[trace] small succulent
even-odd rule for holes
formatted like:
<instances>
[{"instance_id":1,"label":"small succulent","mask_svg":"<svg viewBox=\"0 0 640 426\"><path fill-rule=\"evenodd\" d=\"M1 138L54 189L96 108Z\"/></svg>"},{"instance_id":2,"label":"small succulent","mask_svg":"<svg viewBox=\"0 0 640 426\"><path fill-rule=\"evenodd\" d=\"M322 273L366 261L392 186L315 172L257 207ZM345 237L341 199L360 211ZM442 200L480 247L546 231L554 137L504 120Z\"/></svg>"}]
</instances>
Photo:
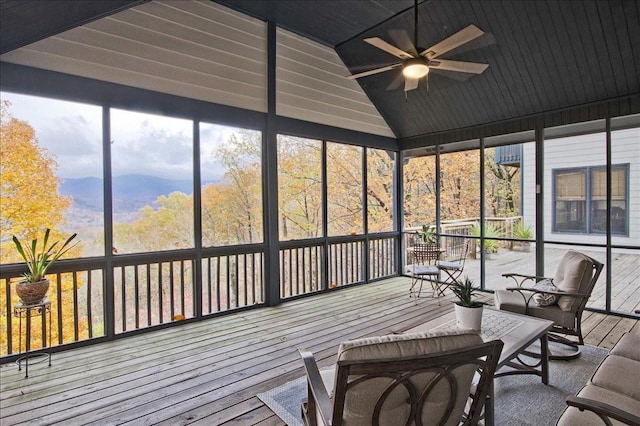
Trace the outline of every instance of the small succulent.
<instances>
[{"instance_id":1,"label":"small succulent","mask_svg":"<svg viewBox=\"0 0 640 426\"><path fill-rule=\"evenodd\" d=\"M473 300L473 296L476 292L477 288L473 286L474 282L467 277L466 276L464 282L456 281L450 285L451 290L458 299L458 302L454 302L460 306L469 307L479 307L483 305L483 303L475 300Z\"/></svg>"}]
</instances>

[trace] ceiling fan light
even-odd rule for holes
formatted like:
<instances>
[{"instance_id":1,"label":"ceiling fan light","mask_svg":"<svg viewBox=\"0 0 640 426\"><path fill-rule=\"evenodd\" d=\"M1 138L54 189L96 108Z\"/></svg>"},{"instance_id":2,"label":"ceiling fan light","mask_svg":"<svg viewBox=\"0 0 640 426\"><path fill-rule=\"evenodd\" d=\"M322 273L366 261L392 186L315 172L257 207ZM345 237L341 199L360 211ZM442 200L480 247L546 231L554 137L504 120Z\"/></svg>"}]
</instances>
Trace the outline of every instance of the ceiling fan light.
<instances>
[{"instance_id":1,"label":"ceiling fan light","mask_svg":"<svg viewBox=\"0 0 640 426\"><path fill-rule=\"evenodd\" d=\"M426 63L418 58L407 60L403 66L402 72L405 77L410 78L421 78L426 76L429 72L429 68Z\"/></svg>"}]
</instances>

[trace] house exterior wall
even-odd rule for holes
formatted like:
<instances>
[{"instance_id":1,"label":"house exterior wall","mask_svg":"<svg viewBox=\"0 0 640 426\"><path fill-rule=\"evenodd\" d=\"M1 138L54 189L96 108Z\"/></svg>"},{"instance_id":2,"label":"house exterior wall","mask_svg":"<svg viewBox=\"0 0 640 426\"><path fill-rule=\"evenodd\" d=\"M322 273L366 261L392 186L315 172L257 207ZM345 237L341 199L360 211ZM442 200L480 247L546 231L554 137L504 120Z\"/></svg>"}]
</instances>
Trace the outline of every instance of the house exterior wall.
<instances>
[{"instance_id":1,"label":"house exterior wall","mask_svg":"<svg viewBox=\"0 0 640 426\"><path fill-rule=\"evenodd\" d=\"M522 196L522 208L521 213L524 223L530 225L535 238L536 226L536 205L535 182L535 143L533 142L522 144L523 150L523 160L521 166Z\"/></svg>"},{"instance_id":2,"label":"house exterior wall","mask_svg":"<svg viewBox=\"0 0 640 426\"><path fill-rule=\"evenodd\" d=\"M544 146L544 224L544 241L583 243L588 244L606 244L606 235L601 234L554 231L554 170L590 167L606 167L606 132L601 132L546 140ZM627 192L628 235L612 235L612 244L636 246L640 245L640 128L612 130L612 165L628 165ZM523 149L523 164L522 168L523 190L523 216L526 223L535 226L535 144L524 144Z\"/></svg>"}]
</instances>

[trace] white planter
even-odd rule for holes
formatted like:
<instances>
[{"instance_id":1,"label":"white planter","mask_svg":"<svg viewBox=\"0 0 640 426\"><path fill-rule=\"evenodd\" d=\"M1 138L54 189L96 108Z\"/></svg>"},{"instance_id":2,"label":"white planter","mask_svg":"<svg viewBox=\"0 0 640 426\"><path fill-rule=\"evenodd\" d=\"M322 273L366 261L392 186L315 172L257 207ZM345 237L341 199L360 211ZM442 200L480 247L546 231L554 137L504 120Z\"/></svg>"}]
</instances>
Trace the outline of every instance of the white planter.
<instances>
[{"instance_id":1,"label":"white planter","mask_svg":"<svg viewBox=\"0 0 640 426\"><path fill-rule=\"evenodd\" d=\"M472 308L461 306L457 304L454 304L456 317L456 324L458 328L468 330L480 331L481 329L483 306Z\"/></svg>"}]
</instances>

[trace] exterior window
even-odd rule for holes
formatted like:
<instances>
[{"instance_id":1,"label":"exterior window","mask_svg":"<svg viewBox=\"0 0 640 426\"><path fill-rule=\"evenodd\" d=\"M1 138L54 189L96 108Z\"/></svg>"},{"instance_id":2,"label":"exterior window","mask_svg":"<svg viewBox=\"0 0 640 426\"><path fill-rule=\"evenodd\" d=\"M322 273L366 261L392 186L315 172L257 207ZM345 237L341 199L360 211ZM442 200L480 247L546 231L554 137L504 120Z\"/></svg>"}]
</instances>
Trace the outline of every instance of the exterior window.
<instances>
[{"instance_id":1,"label":"exterior window","mask_svg":"<svg viewBox=\"0 0 640 426\"><path fill-rule=\"evenodd\" d=\"M611 211L611 230L613 234L627 234L627 173L626 167L613 167L611 176L612 182ZM602 169L592 170L591 179L591 232L596 233L606 233L606 169Z\"/></svg>"},{"instance_id":2,"label":"exterior window","mask_svg":"<svg viewBox=\"0 0 640 426\"><path fill-rule=\"evenodd\" d=\"M568 171L556 172L555 179L555 191L556 195L555 218L554 231L586 232L586 170L579 170L577 171Z\"/></svg>"},{"instance_id":3,"label":"exterior window","mask_svg":"<svg viewBox=\"0 0 640 426\"><path fill-rule=\"evenodd\" d=\"M555 212L554 219L554 232L599 233L606 233L606 213L607 183L605 166L586 168L554 171ZM628 165L617 165L612 167L612 206L611 217L613 234L628 234L627 198L628 176Z\"/></svg>"}]
</instances>

